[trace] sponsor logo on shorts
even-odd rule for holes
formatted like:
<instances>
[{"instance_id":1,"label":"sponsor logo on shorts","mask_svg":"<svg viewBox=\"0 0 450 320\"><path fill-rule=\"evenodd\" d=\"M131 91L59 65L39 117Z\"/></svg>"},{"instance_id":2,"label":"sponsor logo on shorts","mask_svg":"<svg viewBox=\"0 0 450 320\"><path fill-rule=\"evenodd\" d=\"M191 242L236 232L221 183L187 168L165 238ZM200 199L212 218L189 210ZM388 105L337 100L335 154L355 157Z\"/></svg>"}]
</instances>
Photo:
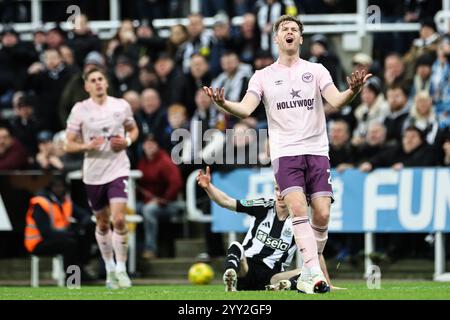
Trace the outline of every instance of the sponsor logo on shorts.
<instances>
[{"instance_id":1,"label":"sponsor logo on shorts","mask_svg":"<svg viewBox=\"0 0 450 320\"><path fill-rule=\"evenodd\" d=\"M302 80L307 83L309 83L313 81L314 77L310 72L307 72L302 75Z\"/></svg>"},{"instance_id":2,"label":"sponsor logo on shorts","mask_svg":"<svg viewBox=\"0 0 450 320\"><path fill-rule=\"evenodd\" d=\"M289 244L280 239L276 238L273 238L268 234L261 230L258 230L256 237L259 241L260 241L265 245L271 248L276 249L283 251L287 251L289 248Z\"/></svg>"}]
</instances>

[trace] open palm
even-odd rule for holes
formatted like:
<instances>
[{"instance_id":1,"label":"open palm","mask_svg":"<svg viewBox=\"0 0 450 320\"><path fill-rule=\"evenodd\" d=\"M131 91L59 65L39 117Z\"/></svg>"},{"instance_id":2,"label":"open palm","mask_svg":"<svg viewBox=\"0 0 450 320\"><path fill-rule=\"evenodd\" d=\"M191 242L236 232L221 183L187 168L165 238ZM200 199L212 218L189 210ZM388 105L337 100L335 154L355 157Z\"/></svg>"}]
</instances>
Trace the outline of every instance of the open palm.
<instances>
[{"instance_id":1,"label":"open palm","mask_svg":"<svg viewBox=\"0 0 450 320\"><path fill-rule=\"evenodd\" d=\"M206 173L203 173L203 170L199 170L199 172L197 178L198 185L203 188L208 188L209 185L211 181L210 168L211 167L207 166L206 171Z\"/></svg>"}]
</instances>

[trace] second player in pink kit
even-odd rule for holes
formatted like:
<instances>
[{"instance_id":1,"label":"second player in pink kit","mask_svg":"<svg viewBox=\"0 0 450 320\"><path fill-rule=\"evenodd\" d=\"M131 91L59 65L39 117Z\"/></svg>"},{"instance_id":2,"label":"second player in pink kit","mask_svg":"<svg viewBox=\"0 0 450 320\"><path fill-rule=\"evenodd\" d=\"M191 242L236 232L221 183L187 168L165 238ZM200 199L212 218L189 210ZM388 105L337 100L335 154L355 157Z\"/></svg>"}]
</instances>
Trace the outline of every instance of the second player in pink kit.
<instances>
[{"instance_id":1,"label":"second player in pink kit","mask_svg":"<svg viewBox=\"0 0 450 320\"><path fill-rule=\"evenodd\" d=\"M66 133L67 141L66 148L67 152L84 152L83 177L89 204L96 216L97 224L95 236L104 261L107 273L106 285L110 289L131 287L131 282L126 272L127 250L127 230L125 220L127 197L127 182L130 171L130 162L125 151L138 136L138 130L134 120L131 108L125 100L107 96L108 83L105 74L100 69L93 69L84 75L85 89L89 93L90 98L76 104L73 108L68 120ZM113 232L111 229L110 221L112 215Z\"/></svg>"},{"instance_id":2,"label":"second player in pink kit","mask_svg":"<svg viewBox=\"0 0 450 320\"><path fill-rule=\"evenodd\" d=\"M204 88L215 104L225 111L241 118L249 116L263 100L268 120L270 152L275 177L292 218L295 240L303 259L302 270L297 283L297 291L310 294L328 292L330 287L320 267L319 256L323 252L328 236L328 226L332 194L326 123L322 99L325 98L332 107L341 108L351 101L360 91L364 84L371 75L366 72L356 72L346 79L350 88L342 92L336 88L328 71L321 64L311 63L300 58L300 47L303 41L303 24L293 16L281 16L273 26L274 42L279 46L279 58L275 63L255 73L250 80L247 92L241 102L225 101L223 88ZM308 202L312 205L313 213L310 223L307 211Z\"/></svg>"}]
</instances>

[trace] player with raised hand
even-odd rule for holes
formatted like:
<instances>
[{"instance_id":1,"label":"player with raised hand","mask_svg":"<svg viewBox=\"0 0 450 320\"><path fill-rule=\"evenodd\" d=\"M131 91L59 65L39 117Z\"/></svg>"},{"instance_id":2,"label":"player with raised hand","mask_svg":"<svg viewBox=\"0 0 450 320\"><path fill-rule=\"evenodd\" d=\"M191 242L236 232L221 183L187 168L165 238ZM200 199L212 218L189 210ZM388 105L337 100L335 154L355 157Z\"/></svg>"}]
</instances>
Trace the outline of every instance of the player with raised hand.
<instances>
[{"instance_id":1,"label":"player with raised hand","mask_svg":"<svg viewBox=\"0 0 450 320\"><path fill-rule=\"evenodd\" d=\"M203 188L211 200L219 205L232 211L245 213L255 218L250 227L242 244L238 242L232 242L228 248L223 279L226 291L251 290L269 290L273 291L295 289L295 284L301 269L285 271L292 261L296 248L295 242L292 231L292 220L277 186L275 184L275 200L271 199L239 200L232 198L212 184L209 165L205 173L200 169L197 178L198 185ZM329 281L325 260L321 254L321 266ZM332 289L341 289L336 286Z\"/></svg>"},{"instance_id":2,"label":"player with raised hand","mask_svg":"<svg viewBox=\"0 0 450 320\"><path fill-rule=\"evenodd\" d=\"M131 287L131 282L126 271L127 251L128 245L125 219L127 198L127 183L130 172L130 162L127 155L126 150L138 137L138 129L134 120L131 108L125 100L107 96L108 82L102 70L93 68L84 75L85 89L89 94L90 98L75 104L67 122L66 139L66 152L84 152L83 173L83 182L85 183L88 201L96 217L96 238L107 272L106 286L113 289ZM111 228L111 215L112 216L113 232Z\"/></svg>"},{"instance_id":3,"label":"player with raised hand","mask_svg":"<svg viewBox=\"0 0 450 320\"><path fill-rule=\"evenodd\" d=\"M273 168L277 182L292 219L295 240L303 258L304 264L296 286L300 293L324 293L329 291L329 284L320 268L319 255L323 252L328 236L328 225L332 193L328 152L328 141L322 97L333 107L341 108L349 103L360 91L364 84L371 75L365 71L352 73L347 79L349 88L341 93L336 87L328 71L320 64L312 63L299 58L302 41L303 23L295 17L285 15L280 17L274 25L274 42L279 46L279 58L275 63L261 70L256 71L250 80L247 92L241 102L226 101L224 88L203 88L219 108L240 118L250 116L262 99L265 106L268 121L270 152ZM313 209L312 222L308 221L307 204L310 203Z\"/></svg>"}]
</instances>

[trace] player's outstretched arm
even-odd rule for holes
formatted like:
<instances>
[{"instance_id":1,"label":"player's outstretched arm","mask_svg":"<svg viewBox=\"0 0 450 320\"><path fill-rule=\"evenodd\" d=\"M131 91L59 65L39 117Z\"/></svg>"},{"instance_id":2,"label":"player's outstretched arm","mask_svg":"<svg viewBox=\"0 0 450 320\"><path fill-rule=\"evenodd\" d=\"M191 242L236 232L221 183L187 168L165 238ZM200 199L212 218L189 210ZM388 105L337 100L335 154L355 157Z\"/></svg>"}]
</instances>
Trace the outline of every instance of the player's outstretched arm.
<instances>
[{"instance_id":1,"label":"player's outstretched arm","mask_svg":"<svg viewBox=\"0 0 450 320\"><path fill-rule=\"evenodd\" d=\"M210 168L208 165L204 174L202 170L199 171L197 178L198 185L204 189L208 195L211 200L212 200L222 207L226 208L233 211L236 211L236 199L232 198L225 193L214 186L211 182Z\"/></svg>"},{"instance_id":2,"label":"player's outstretched arm","mask_svg":"<svg viewBox=\"0 0 450 320\"><path fill-rule=\"evenodd\" d=\"M235 102L229 101L225 99L225 95L224 88L216 88L208 87L204 86L203 89L208 95L215 104L222 110L237 117L241 118L245 118L251 115L254 110L256 109L259 104L258 98L253 94L247 93L244 97L241 102Z\"/></svg>"},{"instance_id":3,"label":"player's outstretched arm","mask_svg":"<svg viewBox=\"0 0 450 320\"><path fill-rule=\"evenodd\" d=\"M103 137L99 137L92 139L89 143L85 143L79 142L79 138L78 135L72 132L67 132L66 135L66 142L64 146L64 150L69 153L75 153L84 152L92 150L98 150L104 142L104 138Z\"/></svg>"},{"instance_id":4,"label":"player's outstretched arm","mask_svg":"<svg viewBox=\"0 0 450 320\"><path fill-rule=\"evenodd\" d=\"M337 89L335 85L328 85L322 93L322 95L327 101L330 105L336 108L341 108L351 102L361 90L363 86L366 82L373 74L368 74L366 70L362 70L361 72L357 71L353 73L347 78L347 82L350 88L342 92Z\"/></svg>"}]
</instances>

